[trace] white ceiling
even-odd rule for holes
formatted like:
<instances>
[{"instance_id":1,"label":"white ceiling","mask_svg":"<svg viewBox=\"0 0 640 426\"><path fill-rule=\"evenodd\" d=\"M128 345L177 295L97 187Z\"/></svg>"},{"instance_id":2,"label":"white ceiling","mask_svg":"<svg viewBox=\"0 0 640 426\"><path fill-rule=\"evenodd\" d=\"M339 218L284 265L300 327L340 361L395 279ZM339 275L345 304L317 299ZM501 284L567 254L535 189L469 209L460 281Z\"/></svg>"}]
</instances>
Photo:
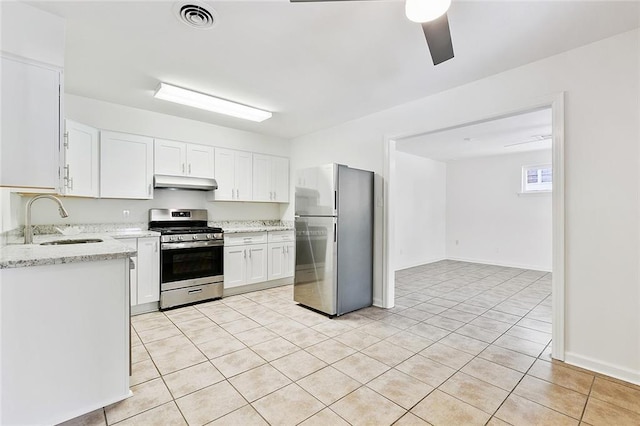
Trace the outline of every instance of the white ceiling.
<instances>
[{"instance_id":1,"label":"white ceiling","mask_svg":"<svg viewBox=\"0 0 640 426\"><path fill-rule=\"evenodd\" d=\"M472 81L638 27L640 19L640 3L636 1L613 2L575 1L454 1L449 16L456 58L436 67L432 64L420 25L406 20L402 1L367 1L311 3L290 3L286 0L238 1L207 2L217 12L218 25L210 30L194 30L177 21L173 13L173 1L42 1L29 3L67 19L65 71L65 91L69 93L255 132L289 138L309 133ZM160 80L275 112L273 118L261 123L253 123L154 99L152 95Z\"/></svg>"},{"instance_id":2,"label":"white ceiling","mask_svg":"<svg viewBox=\"0 0 640 426\"><path fill-rule=\"evenodd\" d=\"M440 161L445 161L539 150L551 150L552 142L549 137L552 133L552 115L550 107L521 114L426 134L405 138L397 142L397 149L412 154Z\"/></svg>"}]
</instances>

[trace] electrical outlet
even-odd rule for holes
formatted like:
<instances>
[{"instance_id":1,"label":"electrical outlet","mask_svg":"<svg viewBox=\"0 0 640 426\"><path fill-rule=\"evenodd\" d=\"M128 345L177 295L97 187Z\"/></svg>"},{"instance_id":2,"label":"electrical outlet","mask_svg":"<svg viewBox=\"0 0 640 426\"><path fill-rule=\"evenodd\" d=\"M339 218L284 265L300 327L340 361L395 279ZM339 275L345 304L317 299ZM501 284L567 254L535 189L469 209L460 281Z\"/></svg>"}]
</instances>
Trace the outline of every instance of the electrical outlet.
<instances>
[{"instance_id":1,"label":"electrical outlet","mask_svg":"<svg viewBox=\"0 0 640 426\"><path fill-rule=\"evenodd\" d=\"M123 210L122 213L123 218L129 218L130 214L130 211L128 210Z\"/></svg>"}]
</instances>

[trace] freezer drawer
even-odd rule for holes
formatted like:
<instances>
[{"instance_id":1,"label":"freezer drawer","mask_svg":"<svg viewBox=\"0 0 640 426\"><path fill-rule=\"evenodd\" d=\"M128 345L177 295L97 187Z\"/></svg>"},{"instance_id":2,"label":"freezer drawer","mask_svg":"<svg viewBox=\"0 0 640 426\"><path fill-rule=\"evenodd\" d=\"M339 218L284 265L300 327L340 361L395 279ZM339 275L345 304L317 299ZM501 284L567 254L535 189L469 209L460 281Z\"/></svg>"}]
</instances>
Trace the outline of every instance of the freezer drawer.
<instances>
[{"instance_id":1,"label":"freezer drawer","mask_svg":"<svg viewBox=\"0 0 640 426\"><path fill-rule=\"evenodd\" d=\"M223 293L223 282L216 283L179 288L172 290L162 291L160 295L160 309L167 309L173 307L196 302L204 300L222 297Z\"/></svg>"}]
</instances>

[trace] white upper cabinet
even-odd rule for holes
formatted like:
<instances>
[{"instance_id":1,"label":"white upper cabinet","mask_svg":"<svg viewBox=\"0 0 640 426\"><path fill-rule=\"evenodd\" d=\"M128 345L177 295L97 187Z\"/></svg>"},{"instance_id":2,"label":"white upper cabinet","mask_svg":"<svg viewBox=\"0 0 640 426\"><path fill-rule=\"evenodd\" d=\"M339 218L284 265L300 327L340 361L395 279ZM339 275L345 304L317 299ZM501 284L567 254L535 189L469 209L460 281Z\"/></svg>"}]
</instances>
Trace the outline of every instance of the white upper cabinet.
<instances>
[{"instance_id":1,"label":"white upper cabinet","mask_svg":"<svg viewBox=\"0 0 640 426\"><path fill-rule=\"evenodd\" d=\"M154 198L152 185L153 177L153 139L148 137L106 131L102 131L100 135L100 194L101 198L148 199Z\"/></svg>"},{"instance_id":2,"label":"white upper cabinet","mask_svg":"<svg viewBox=\"0 0 640 426\"><path fill-rule=\"evenodd\" d=\"M61 135L61 71L24 60L1 56L1 95L0 120L1 124L0 147L0 186L46 189L58 189L59 150Z\"/></svg>"},{"instance_id":3,"label":"white upper cabinet","mask_svg":"<svg viewBox=\"0 0 640 426\"><path fill-rule=\"evenodd\" d=\"M267 155L254 154L253 167L253 201L284 202L289 202L289 160L286 158Z\"/></svg>"},{"instance_id":4,"label":"white upper cabinet","mask_svg":"<svg viewBox=\"0 0 640 426\"><path fill-rule=\"evenodd\" d=\"M160 139L155 139L154 166L155 174L177 176L188 176L202 178L214 178L214 147Z\"/></svg>"},{"instance_id":5,"label":"white upper cabinet","mask_svg":"<svg viewBox=\"0 0 640 426\"><path fill-rule=\"evenodd\" d=\"M252 153L221 148L215 148L215 178L218 184L218 189L213 192L213 200L220 201L252 201L252 171L253 155Z\"/></svg>"},{"instance_id":6,"label":"white upper cabinet","mask_svg":"<svg viewBox=\"0 0 640 426\"><path fill-rule=\"evenodd\" d=\"M252 169L253 153L238 151L235 157L235 166L234 175L236 186L236 200L243 201L252 201Z\"/></svg>"},{"instance_id":7,"label":"white upper cabinet","mask_svg":"<svg viewBox=\"0 0 640 426\"><path fill-rule=\"evenodd\" d=\"M186 148L187 150L187 175L189 176L203 178L214 178L214 149L213 147L194 144L187 144Z\"/></svg>"},{"instance_id":8,"label":"white upper cabinet","mask_svg":"<svg viewBox=\"0 0 640 426\"><path fill-rule=\"evenodd\" d=\"M154 168L155 174L172 175L184 175L186 168L186 143L159 139L155 139L154 156Z\"/></svg>"},{"instance_id":9,"label":"white upper cabinet","mask_svg":"<svg viewBox=\"0 0 640 426\"><path fill-rule=\"evenodd\" d=\"M283 203L289 202L289 195L290 191L289 184L289 177L290 173L289 168L289 159L281 157L272 157L272 179L273 201Z\"/></svg>"},{"instance_id":10,"label":"white upper cabinet","mask_svg":"<svg viewBox=\"0 0 640 426\"><path fill-rule=\"evenodd\" d=\"M62 171L61 181L62 194L67 195L86 197L99 197L99 134L98 129L69 120L65 120L65 129L63 149L62 152L64 165Z\"/></svg>"},{"instance_id":11,"label":"white upper cabinet","mask_svg":"<svg viewBox=\"0 0 640 426\"><path fill-rule=\"evenodd\" d=\"M258 154L254 154L253 171L253 201L271 201L272 197L271 166L271 156Z\"/></svg>"}]
</instances>

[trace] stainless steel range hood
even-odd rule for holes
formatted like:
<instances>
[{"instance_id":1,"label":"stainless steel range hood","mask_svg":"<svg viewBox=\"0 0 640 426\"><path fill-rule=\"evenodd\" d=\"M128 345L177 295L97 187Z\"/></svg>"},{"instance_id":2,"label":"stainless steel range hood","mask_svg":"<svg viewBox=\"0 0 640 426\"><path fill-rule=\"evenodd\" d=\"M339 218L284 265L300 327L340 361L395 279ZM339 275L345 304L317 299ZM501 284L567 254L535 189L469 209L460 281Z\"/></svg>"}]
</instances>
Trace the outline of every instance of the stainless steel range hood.
<instances>
[{"instance_id":1,"label":"stainless steel range hood","mask_svg":"<svg viewBox=\"0 0 640 426\"><path fill-rule=\"evenodd\" d=\"M183 189L209 191L218 189L218 187L216 180L212 178L199 178L183 176L157 175L154 175L154 188Z\"/></svg>"}]
</instances>

